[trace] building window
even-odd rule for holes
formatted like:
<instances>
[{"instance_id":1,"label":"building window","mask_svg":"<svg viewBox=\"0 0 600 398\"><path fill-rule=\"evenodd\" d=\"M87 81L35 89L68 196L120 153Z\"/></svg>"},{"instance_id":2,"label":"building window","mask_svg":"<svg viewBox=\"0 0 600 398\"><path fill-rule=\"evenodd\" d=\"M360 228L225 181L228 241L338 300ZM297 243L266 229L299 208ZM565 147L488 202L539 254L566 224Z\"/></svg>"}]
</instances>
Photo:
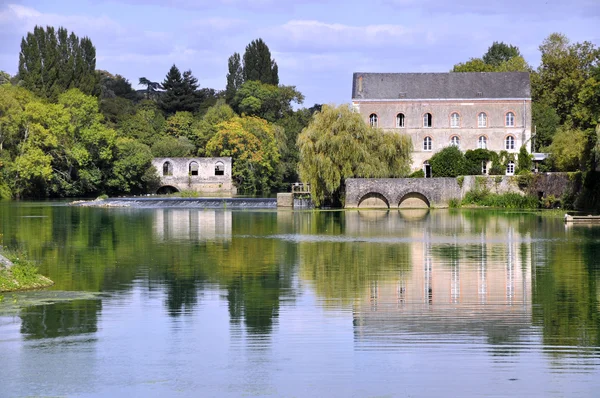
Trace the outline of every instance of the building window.
<instances>
[{"instance_id":1,"label":"building window","mask_svg":"<svg viewBox=\"0 0 600 398\"><path fill-rule=\"evenodd\" d=\"M429 128L432 127L432 117L431 113L425 113L423 116L423 127Z\"/></svg>"},{"instance_id":2,"label":"building window","mask_svg":"<svg viewBox=\"0 0 600 398\"><path fill-rule=\"evenodd\" d=\"M369 116L369 123L371 127L378 127L378 116L374 113Z\"/></svg>"},{"instance_id":3,"label":"building window","mask_svg":"<svg viewBox=\"0 0 600 398\"><path fill-rule=\"evenodd\" d=\"M220 161L215 164L215 176L220 176L224 175L224 166L223 162L220 162Z\"/></svg>"},{"instance_id":4,"label":"building window","mask_svg":"<svg viewBox=\"0 0 600 398\"><path fill-rule=\"evenodd\" d=\"M480 136L478 140L478 148L481 149L487 149L487 138L484 136Z\"/></svg>"},{"instance_id":5,"label":"building window","mask_svg":"<svg viewBox=\"0 0 600 398\"><path fill-rule=\"evenodd\" d=\"M505 149L508 150L514 150L515 148L515 138L511 135L510 135L506 137L505 142Z\"/></svg>"},{"instance_id":6,"label":"building window","mask_svg":"<svg viewBox=\"0 0 600 398\"><path fill-rule=\"evenodd\" d=\"M487 115L485 112L481 112L478 116L478 126L479 128L483 128L487 127Z\"/></svg>"},{"instance_id":7,"label":"building window","mask_svg":"<svg viewBox=\"0 0 600 398\"><path fill-rule=\"evenodd\" d=\"M431 151L432 149L432 138L430 137L425 137L423 141L423 150L426 151Z\"/></svg>"},{"instance_id":8,"label":"building window","mask_svg":"<svg viewBox=\"0 0 600 398\"><path fill-rule=\"evenodd\" d=\"M515 168L515 164L514 161L509 161L507 165L506 171L506 175L514 175Z\"/></svg>"},{"instance_id":9,"label":"building window","mask_svg":"<svg viewBox=\"0 0 600 398\"><path fill-rule=\"evenodd\" d=\"M404 128L405 126L405 115L402 113L398 113L396 117L396 127L399 128Z\"/></svg>"},{"instance_id":10,"label":"building window","mask_svg":"<svg viewBox=\"0 0 600 398\"><path fill-rule=\"evenodd\" d=\"M484 159L481 163L481 169L482 175L486 175L487 173L487 161L485 160Z\"/></svg>"},{"instance_id":11,"label":"building window","mask_svg":"<svg viewBox=\"0 0 600 398\"><path fill-rule=\"evenodd\" d=\"M506 114L505 121L505 126L508 127L514 127L515 116L513 112L509 112Z\"/></svg>"},{"instance_id":12,"label":"building window","mask_svg":"<svg viewBox=\"0 0 600 398\"><path fill-rule=\"evenodd\" d=\"M460 147L460 139L457 135L451 137L451 145L458 147Z\"/></svg>"},{"instance_id":13,"label":"building window","mask_svg":"<svg viewBox=\"0 0 600 398\"><path fill-rule=\"evenodd\" d=\"M168 161L163 164L163 176L172 176L173 174L172 164Z\"/></svg>"},{"instance_id":14,"label":"building window","mask_svg":"<svg viewBox=\"0 0 600 398\"><path fill-rule=\"evenodd\" d=\"M189 175L193 176L197 176L198 174L199 167L197 162L191 162L189 165Z\"/></svg>"},{"instance_id":15,"label":"building window","mask_svg":"<svg viewBox=\"0 0 600 398\"><path fill-rule=\"evenodd\" d=\"M451 114L451 128L456 128L460 127L460 115L457 113L455 112Z\"/></svg>"}]
</instances>

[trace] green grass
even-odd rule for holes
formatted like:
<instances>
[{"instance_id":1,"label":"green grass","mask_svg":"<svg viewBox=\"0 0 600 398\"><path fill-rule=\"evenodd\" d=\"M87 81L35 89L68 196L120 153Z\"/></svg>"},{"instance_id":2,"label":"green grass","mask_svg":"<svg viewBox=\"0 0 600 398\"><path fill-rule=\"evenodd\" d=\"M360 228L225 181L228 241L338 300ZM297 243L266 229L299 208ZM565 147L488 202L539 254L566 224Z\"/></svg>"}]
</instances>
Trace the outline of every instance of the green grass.
<instances>
[{"instance_id":1,"label":"green grass","mask_svg":"<svg viewBox=\"0 0 600 398\"><path fill-rule=\"evenodd\" d=\"M36 289L50 286L54 283L50 279L38 273L38 269L32 262L28 260L22 255L11 252L2 251L1 254L13 262L14 266L9 269L4 268L0 269L0 292L8 292L12 291Z\"/></svg>"},{"instance_id":2,"label":"green grass","mask_svg":"<svg viewBox=\"0 0 600 398\"><path fill-rule=\"evenodd\" d=\"M533 196L526 196L515 193L496 194L481 190L476 190L467 192L462 202L463 205L474 205L499 208L520 209L535 209L539 208L539 202L537 198Z\"/></svg>"}]
</instances>

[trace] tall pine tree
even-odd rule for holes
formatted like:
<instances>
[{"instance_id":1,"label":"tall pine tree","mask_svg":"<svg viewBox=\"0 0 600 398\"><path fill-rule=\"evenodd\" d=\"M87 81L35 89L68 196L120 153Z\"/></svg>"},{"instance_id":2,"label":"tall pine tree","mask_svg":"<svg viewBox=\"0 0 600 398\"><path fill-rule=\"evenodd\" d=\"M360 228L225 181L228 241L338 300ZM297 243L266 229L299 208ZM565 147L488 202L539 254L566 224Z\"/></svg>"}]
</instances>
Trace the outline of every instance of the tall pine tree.
<instances>
[{"instance_id":1,"label":"tall pine tree","mask_svg":"<svg viewBox=\"0 0 600 398\"><path fill-rule=\"evenodd\" d=\"M243 75L244 81L259 81L263 83L275 85L279 85L278 68L276 63L271 57L270 49L261 38L253 41L246 47L243 59Z\"/></svg>"},{"instance_id":2,"label":"tall pine tree","mask_svg":"<svg viewBox=\"0 0 600 398\"><path fill-rule=\"evenodd\" d=\"M90 39L85 37L80 40L74 33L68 34L67 30L61 27L57 31L52 27L35 26L34 31L28 33L26 37L22 38L19 59L19 66L18 79L22 81L25 87L43 97L56 100L59 94L70 88L77 88L86 94L98 94L98 79L95 71L96 61L96 51Z\"/></svg>"},{"instance_id":3,"label":"tall pine tree","mask_svg":"<svg viewBox=\"0 0 600 398\"><path fill-rule=\"evenodd\" d=\"M174 114L179 111L197 112L201 101L201 97L198 91L198 84L197 80L192 74L191 70L184 72L183 77L177 66L173 65L166 76L162 86L164 90L160 97L159 102L160 108L168 115Z\"/></svg>"},{"instance_id":4,"label":"tall pine tree","mask_svg":"<svg viewBox=\"0 0 600 398\"><path fill-rule=\"evenodd\" d=\"M229 58L228 62L228 66L227 83L225 93L225 98L227 103L230 104L233 100L238 89L240 88L244 81L243 72L241 61L240 54L236 52Z\"/></svg>"}]
</instances>

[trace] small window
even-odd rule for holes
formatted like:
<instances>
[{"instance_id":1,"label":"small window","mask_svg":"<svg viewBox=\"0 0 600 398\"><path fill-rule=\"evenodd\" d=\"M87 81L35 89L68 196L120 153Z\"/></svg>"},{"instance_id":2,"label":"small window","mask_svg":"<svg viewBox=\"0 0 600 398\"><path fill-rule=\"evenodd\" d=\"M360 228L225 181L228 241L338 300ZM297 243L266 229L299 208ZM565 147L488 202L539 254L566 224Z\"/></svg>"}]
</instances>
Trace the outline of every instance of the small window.
<instances>
[{"instance_id":1,"label":"small window","mask_svg":"<svg viewBox=\"0 0 600 398\"><path fill-rule=\"evenodd\" d=\"M484 136L480 136L478 140L478 148L481 149L487 149L487 138Z\"/></svg>"},{"instance_id":2,"label":"small window","mask_svg":"<svg viewBox=\"0 0 600 398\"><path fill-rule=\"evenodd\" d=\"M171 176L173 175L172 164L168 161L163 164L163 176Z\"/></svg>"},{"instance_id":3,"label":"small window","mask_svg":"<svg viewBox=\"0 0 600 398\"><path fill-rule=\"evenodd\" d=\"M378 116L374 113L369 116L369 123L371 127L378 127Z\"/></svg>"},{"instance_id":4,"label":"small window","mask_svg":"<svg viewBox=\"0 0 600 398\"><path fill-rule=\"evenodd\" d=\"M505 126L508 127L514 127L515 117L514 113L513 112L509 112L506 114L505 121Z\"/></svg>"},{"instance_id":5,"label":"small window","mask_svg":"<svg viewBox=\"0 0 600 398\"><path fill-rule=\"evenodd\" d=\"M189 175L193 176L197 176L198 174L199 167L197 162L191 162L189 165Z\"/></svg>"},{"instance_id":6,"label":"small window","mask_svg":"<svg viewBox=\"0 0 600 398\"><path fill-rule=\"evenodd\" d=\"M432 117L431 113L425 113L423 116L423 127L429 128L432 127Z\"/></svg>"},{"instance_id":7,"label":"small window","mask_svg":"<svg viewBox=\"0 0 600 398\"><path fill-rule=\"evenodd\" d=\"M404 128L405 126L405 115L402 113L398 113L396 117L396 127L399 128Z\"/></svg>"},{"instance_id":8,"label":"small window","mask_svg":"<svg viewBox=\"0 0 600 398\"><path fill-rule=\"evenodd\" d=\"M515 148L515 138L512 136L510 135L506 137L505 144L505 149L508 150L514 150Z\"/></svg>"},{"instance_id":9,"label":"small window","mask_svg":"<svg viewBox=\"0 0 600 398\"><path fill-rule=\"evenodd\" d=\"M215 165L215 176L220 176L224 175L224 164L221 162L217 162Z\"/></svg>"},{"instance_id":10,"label":"small window","mask_svg":"<svg viewBox=\"0 0 600 398\"><path fill-rule=\"evenodd\" d=\"M451 128L456 128L460 127L460 116L457 112L451 114Z\"/></svg>"},{"instance_id":11,"label":"small window","mask_svg":"<svg viewBox=\"0 0 600 398\"><path fill-rule=\"evenodd\" d=\"M425 161L423 164L423 169L425 178L430 178L432 177L431 172L431 166L428 161Z\"/></svg>"},{"instance_id":12,"label":"small window","mask_svg":"<svg viewBox=\"0 0 600 398\"><path fill-rule=\"evenodd\" d=\"M432 138L430 137L425 137L423 141L423 150L426 151L431 151L432 149Z\"/></svg>"},{"instance_id":13,"label":"small window","mask_svg":"<svg viewBox=\"0 0 600 398\"><path fill-rule=\"evenodd\" d=\"M485 112L481 112L478 116L478 126L479 128L483 128L487 127L487 115Z\"/></svg>"},{"instance_id":14,"label":"small window","mask_svg":"<svg viewBox=\"0 0 600 398\"><path fill-rule=\"evenodd\" d=\"M482 175L486 175L487 173L487 161L483 160L481 163L481 171Z\"/></svg>"},{"instance_id":15,"label":"small window","mask_svg":"<svg viewBox=\"0 0 600 398\"><path fill-rule=\"evenodd\" d=\"M506 171L506 175L514 175L515 167L514 161L509 161L507 165Z\"/></svg>"},{"instance_id":16,"label":"small window","mask_svg":"<svg viewBox=\"0 0 600 398\"><path fill-rule=\"evenodd\" d=\"M457 136L452 136L451 139L451 145L458 147L460 147L460 138Z\"/></svg>"}]
</instances>

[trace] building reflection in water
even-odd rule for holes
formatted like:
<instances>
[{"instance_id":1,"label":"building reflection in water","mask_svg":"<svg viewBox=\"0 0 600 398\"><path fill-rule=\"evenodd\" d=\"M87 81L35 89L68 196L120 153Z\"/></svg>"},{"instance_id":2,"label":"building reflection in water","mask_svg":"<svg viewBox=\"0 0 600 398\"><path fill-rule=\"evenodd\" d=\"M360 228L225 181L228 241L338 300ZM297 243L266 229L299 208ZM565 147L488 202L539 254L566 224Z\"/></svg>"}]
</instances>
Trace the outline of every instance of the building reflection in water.
<instances>
[{"instance_id":1,"label":"building reflection in water","mask_svg":"<svg viewBox=\"0 0 600 398\"><path fill-rule=\"evenodd\" d=\"M232 215L231 211L222 210L200 209L157 209L154 213L154 232L156 239L160 241L173 240L212 240L227 241L231 240L232 230Z\"/></svg>"},{"instance_id":2,"label":"building reflection in water","mask_svg":"<svg viewBox=\"0 0 600 398\"><path fill-rule=\"evenodd\" d=\"M381 228L370 228L372 235L385 236L391 229L402 243L410 246L410 267L402 267L403 271L395 278L386 276L384 280L371 281L368 296L359 297L354 306L355 337L357 342L366 344L391 343L390 339L402 340L407 334L430 335L466 334L487 336L493 343L516 341L524 329L530 328L532 307L531 296L531 253L530 244L522 244L528 239L516 232L510 220L494 220L494 226L477 231L460 213L453 222L447 218L439 221L428 217L419 218L406 218L396 212L389 212L381 221ZM354 212L346 217L347 234L365 233L364 217Z\"/></svg>"}]
</instances>

